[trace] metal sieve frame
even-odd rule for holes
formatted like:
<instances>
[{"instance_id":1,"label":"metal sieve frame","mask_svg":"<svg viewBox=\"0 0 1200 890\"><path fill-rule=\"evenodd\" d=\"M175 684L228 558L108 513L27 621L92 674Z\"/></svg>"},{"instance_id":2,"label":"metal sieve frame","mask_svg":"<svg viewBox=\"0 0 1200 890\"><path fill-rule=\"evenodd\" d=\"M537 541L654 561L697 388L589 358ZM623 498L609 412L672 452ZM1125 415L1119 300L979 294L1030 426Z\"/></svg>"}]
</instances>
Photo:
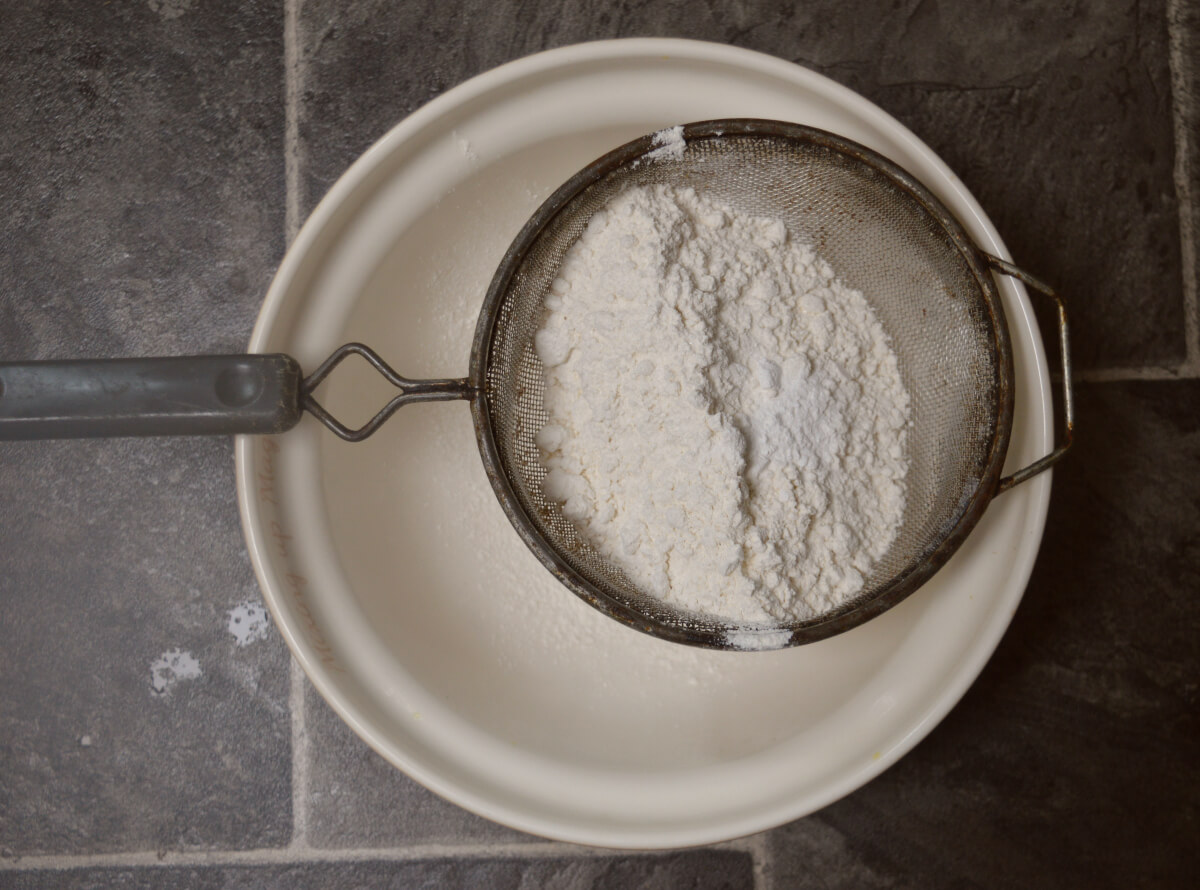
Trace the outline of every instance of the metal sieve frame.
<instances>
[{"instance_id":1,"label":"metal sieve frame","mask_svg":"<svg viewBox=\"0 0 1200 890\"><path fill-rule=\"evenodd\" d=\"M916 201L956 246L979 287L990 323L997 375L991 406L997 420L980 483L936 544L914 560L877 595L810 620L784 625L753 626L747 631L761 634L772 649L814 642L847 631L896 606L936 573L961 546L996 494L1046 468L1067 449L1072 425L1068 411L1067 440L1055 453L1007 480L1000 477L1011 436L1014 390L1012 349L1007 323L992 270L1016 275L1036 287L1039 283L979 249L956 218L931 192L899 166L871 149L823 130L785 122L749 119L701 121L685 125L682 133L687 143L733 135L805 141L836 152L884 175L891 183ZM634 629L675 642L721 649L733 649L723 629L698 628L659 621L617 600L580 575L545 538L516 495L503 462L489 406L486 383L493 338L512 279L541 233L568 204L589 186L622 167L634 163L658 146L649 134L608 153L577 173L544 202L508 248L489 287L473 338L469 378L473 393L471 408L478 447L488 479L503 510L526 546L559 581L592 607ZM1065 313L1059 300L1064 351L1065 389L1069 409L1069 364L1066 360ZM779 630L789 631L785 642Z\"/></svg>"}]
</instances>

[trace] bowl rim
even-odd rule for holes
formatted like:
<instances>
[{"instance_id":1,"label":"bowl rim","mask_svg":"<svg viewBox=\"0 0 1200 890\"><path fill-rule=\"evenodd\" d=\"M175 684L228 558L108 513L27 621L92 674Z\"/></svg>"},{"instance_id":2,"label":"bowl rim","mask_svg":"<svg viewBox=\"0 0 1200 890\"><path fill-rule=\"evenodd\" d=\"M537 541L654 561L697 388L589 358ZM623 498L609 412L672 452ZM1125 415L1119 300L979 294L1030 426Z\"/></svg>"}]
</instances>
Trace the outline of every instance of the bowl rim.
<instances>
[{"instance_id":1,"label":"bowl rim","mask_svg":"<svg viewBox=\"0 0 1200 890\"><path fill-rule=\"evenodd\" d=\"M1002 608L992 610L956 671L922 707L904 733L868 764L848 770L804 798L760 808L750 815L715 819L702 826L664 827L655 831L603 828L552 821L479 792L434 769L393 743L323 664L321 651L306 635L303 620L288 603L270 551L271 539L254 496L260 464L251 437L239 437L234 445L239 506L249 553L266 603L293 656L320 695L357 734L388 761L440 795L477 814L521 830L568 842L635 849L668 849L727 840L766 829L815 811L858 788L896 762L936 726L969 688L994 651L1020 599L1037 553L1049 498L1051 474L1044 474L1021 488L1028 522L1019 544L1020 558L1010 566ZM883 131L940 173L943 185L967 208L972 224L985 233L999 256L1009 257L997 232L974 198L936 154L895 119L863 97L816 72L780 58L724 44L673 38L626 38L565 46L521 58L479 75L445 92L400 122L356 160L315 207L288 250L264 299L248 348L260 352L274 332L287 297L310 252L341 207L381 161L451 109L497 89L565 67L663 57L687 62L722 65L752 74L769 76L801 90L806 88L838 103L839 109ZM1037 448L1051 445L1049 377L1040 336L1022 286L1012 282L1007 293L1014 295L1033 344L1032 354L1025 357L1043 400L1040 411L1031 407Z\"/></svg>"}]
</instances>

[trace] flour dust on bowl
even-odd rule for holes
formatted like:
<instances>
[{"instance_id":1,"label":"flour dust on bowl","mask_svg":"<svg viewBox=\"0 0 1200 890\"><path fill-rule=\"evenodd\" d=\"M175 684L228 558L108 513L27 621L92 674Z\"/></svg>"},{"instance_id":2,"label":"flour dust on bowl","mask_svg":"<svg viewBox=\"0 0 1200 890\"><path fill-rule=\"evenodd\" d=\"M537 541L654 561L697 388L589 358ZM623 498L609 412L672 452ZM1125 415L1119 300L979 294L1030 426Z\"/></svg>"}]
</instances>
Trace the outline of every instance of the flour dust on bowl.
<instances>
[{"instance_id":1,"label":"flour dust on bowl","mask_svg":"<svg viewBox=\"0 0 1200 890\"><path fill-rule=\"evenodd\" d=\"M852 94L796 66L730 48L676 41L622 41L556 51L513 64L455 89L401 124L348 171L314 212L280 267L251 344L252 352L293 354L305 368L317 364L343 341L363 341L413 376L441 378L445 395L470 396L470 405L412 405L351 447L311 422L277 437L242 437L237 444L239 492L251 555L276 622L319 692L357 733L389 761L454 803L521 830L570 841L629 847L670 847L710 842L756 831L812 811L867 781L910 748L957 700L989 655L1020 596L1040 535L1049 483L1044 475L994 500L948 564L912 595L857 627L796 647L795 629L759 628L732 641L775 651L730 652L727 631L688 616L638 616L640 594L570 541L558 501L545 497L537 390L545 384L535 342L556 263L605 197L718 151L725 136L689 127L683 157L633 165L637 139L683 120L798 120L910 169L959 223L972 247L949 265L990 293L980 313L1008 323L961 337L989 344L1010 335L1008 467L993 448L976 475L986 503L1012 471L1039 461L1052 446L1049 379L1024 290L1009 277L991 278L988 256L1006 256L997 234L951 173L902 127ZM321 401L342 416L370 417L389 389L354 357L322 383ZM986 440L1006 427L1003 353L982 375L991 403L962 435ZM796 208L757 205L734 184L714 199L743 213L786 219ZM867 277L840 258L836 275L878 305ZM907 348L886 310L876 309L898 356ZM834 264L820 230L795 232ZM920 256L892 269L897 277L932 261ZM933 472L913 458L908 485ZM915 371L903 385L916 401ZM469 377L453 379L471 354ZM766 130L746 138L767 145Z\"/></svg>"}]
</instances>

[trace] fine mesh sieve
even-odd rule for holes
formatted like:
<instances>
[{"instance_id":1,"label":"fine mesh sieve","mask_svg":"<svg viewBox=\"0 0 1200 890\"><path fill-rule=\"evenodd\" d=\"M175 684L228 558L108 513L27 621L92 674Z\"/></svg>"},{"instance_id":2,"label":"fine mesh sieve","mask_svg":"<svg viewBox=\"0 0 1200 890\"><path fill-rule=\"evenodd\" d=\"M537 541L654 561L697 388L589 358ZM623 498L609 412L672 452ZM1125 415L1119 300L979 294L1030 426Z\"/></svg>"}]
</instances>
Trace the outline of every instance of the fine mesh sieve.
<instances>
[{"instance_id":1,"label":"fine mesh sieve","mask_svg":"<svg viewBox=\"0 0 1200 890\"><path fill-rule=\"evenodd\" d=\"M606 155L561 187L528 223L506 255L492 283L476 330L470 378L479 388L473 408L478 443L496 494L527 546L576 594L611 616L648 633L676 641L716 647L736 645L771 648L813 641L844 631L895 605L939 569L964 539L998 489L1013 417L1013 362L1006 324L989 265L1003 263L980 252L945 208L915 180L876 153L825 132L773 121L729 120L687 125L683 157L654 159L661 142L650 135ZM897 538L866 579L861 593L837 609L810 620L750 627L679 609L645 593L587 543L556 503L541 492L546 471L533 437L546 422L543 369L531 343L544 318L543 299L566 254L595 212L627 188L659 184L690 187L745 214L783 219L792 237L812 245L844 283L864 293L891 340L911 402L906 509Z\"/></svg>"},{"instance_id":2,"label":"fine mesh sieve","mask_svg":"<svg viewBox=\"0 0 1200 890\"><path fill-rule=\"evenodd\" d=\"M786 123L740 119L689 124L681 129L686 148L680 156L649 135L605 155L564 184L533 216L504 256L484 302L473 343L468 379L412 381L398 375L365 345L343 345L306 379L294 358L281 354L0 363L0 439L183 434L280 433L296 425L305 409L343 439L358 441L370 435L404 403L470 398L479 451L498 500L525 543L568 588L612 618L664 639L718 648L776 648L819 640L854 627L901 601L946 562L969 533L994 495L1050 466L1069 448L1073 425L1065 308L1049 288L1011 265L978 249L946 208L907 173L868 149L825 132ZM546 473L533 438L546 422L543 369L531 345L544 317L543 299L565 256L594 213L627 188L663 183L690 187L747 215L782 219L793 238L812 245L845 284L864 293L891 340L909 399L907 503L898 536L853 600L811 620L746 627L673 607L644 593L590 546L542 489ZM1054 452L1009 477L1000 478L1013 418L1013 356L992 270L1018 278L1057 304L1063 374L1064 437ZM351 353L365 357L401 392L360 429L348 429L316 401L315 392L328 374Z\"/></svg>"}]
</instances>

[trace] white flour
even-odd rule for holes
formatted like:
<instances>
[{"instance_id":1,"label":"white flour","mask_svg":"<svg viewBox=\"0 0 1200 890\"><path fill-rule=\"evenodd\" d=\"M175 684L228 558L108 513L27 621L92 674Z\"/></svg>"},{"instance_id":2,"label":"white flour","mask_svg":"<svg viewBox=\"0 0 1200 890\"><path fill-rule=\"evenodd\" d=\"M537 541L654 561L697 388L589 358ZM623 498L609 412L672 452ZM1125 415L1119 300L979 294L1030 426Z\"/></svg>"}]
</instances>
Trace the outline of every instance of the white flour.
<instances>
[{"instance_id":1,"label":"white flour","mask_svg":"<svg viewBox=\"0 0 1200 890\"><path fill-rule=\"evenodd\" d=\"M233 635L238 646L243 647L255 642L266 639L270 636L270 619L266 607L250 600L240 603L227 613L227 631Z\"/></svg>"},{"instance_id":2,"label":"white flour","mask_svg":"<svg viewBox=\"0 0 1200 890\"><path fill-rule=\"evenodd\" d=\"M683 156L686 146L682 124L672 127L663 129L653 134L651 143L656 147L645 155L645 159L651 161L659 161L680 160Z\"/></svg>"},{"instance_id":3,"label":"white flour","mask_svg":"<svg viewBox=\"0 0 1200 890\"><path fill-rule=\"evenodd\" d=\"M863 296L836 280L830 267L809 248L790 239L782 221L746 217L686 189L658 186L627 191L594 216L581 240L569 252L545 300L548 312L534 346L546 369L548 423L537 436L548 470L545 489L592 544L640 587L677 606L742 622L806 618L833 608L862 589L865 576L894 539L904 510L908 401L888 339Z\"/></svg>"},{"instance_id":4,"label":"white flour","mask_svg":"<svg viewBox=\"0 0 1200 890\"><path fill-rule=\"evenodd\" d=\"M191 653L176 648L163 653L151 665L151 690L154 695L161 696L167 695L179 681L197 679L202 673L199 663Z\"/></svg>"}]
</instances>

